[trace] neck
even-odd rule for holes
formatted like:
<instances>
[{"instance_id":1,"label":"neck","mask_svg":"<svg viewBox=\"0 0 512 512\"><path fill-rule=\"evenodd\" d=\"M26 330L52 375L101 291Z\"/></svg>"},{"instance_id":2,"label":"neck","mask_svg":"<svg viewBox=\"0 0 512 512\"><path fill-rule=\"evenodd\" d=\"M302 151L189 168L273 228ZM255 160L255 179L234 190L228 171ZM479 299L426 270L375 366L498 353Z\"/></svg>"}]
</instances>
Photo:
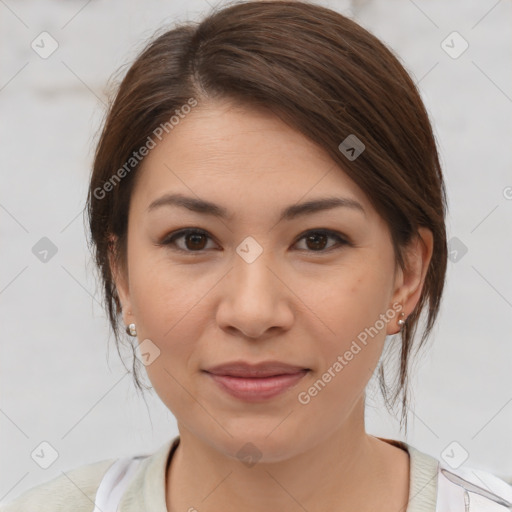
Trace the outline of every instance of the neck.
<instances>
[{"instance_id":1,"label":"neck","mask_svg":"<svg viewBox=\"0 0 512 512\"><path fill-rule=\"evenodd\" d=\"M389 465L389 454L397 449L366 433L364 429L364 403L361 403L363 416L354 415L358 420L344 425L306 450L289 458L275 462L260 461L249 467L239 460L219 451L183 427L179 428L180 442L169 465L166 483L167 508L169 512L200 510L204 512L221 510L228 512L250 509L255 512L266 512L270 509L286 511L309 510L357 510L362 512L377 509L383 500L383 493L388 496L392 478Z\"/></svg>"}]
</instances>

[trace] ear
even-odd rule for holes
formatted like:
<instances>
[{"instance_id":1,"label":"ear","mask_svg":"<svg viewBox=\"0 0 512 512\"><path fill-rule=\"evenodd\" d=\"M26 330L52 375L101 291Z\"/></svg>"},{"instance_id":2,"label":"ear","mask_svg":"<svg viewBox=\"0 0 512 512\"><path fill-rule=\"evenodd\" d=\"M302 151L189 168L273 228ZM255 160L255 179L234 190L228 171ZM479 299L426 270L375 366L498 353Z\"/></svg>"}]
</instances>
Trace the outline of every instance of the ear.
<instances>
[{"instance_id":1,"label":"ear","mask_svg":"<svg viewBox=\"0 0 512 512\"><path fill-rule=\"evenodd\" d=\"M128 275L127 268L125 268L116 261L117 241L117 237L114 235L110 235L108 246L109 248L108 253L109 263L113 280L121 303L123 320L125 325L128 325L134 321L128 283Z\"/></svg>"},{"instance_id":2,"label":"ear","mask_svg":"<svg viewBox=\"0 0 512 512\"><path fill-rule=\"evenodd\" d=\"M433 252L433 234L428 228L420 227L417 234L411 241L404 250L404 257L405 269L398 268L395 277L395 286L391 304L398 302L403 306L400 312L404 312L405 316L400 316L396 319L402 318L405 319L409 316L416 306L420 298L426 275ZM387 334L396 334L400 329L396 330L396 323L388 323Z\"/></svg>"}]
</instances>

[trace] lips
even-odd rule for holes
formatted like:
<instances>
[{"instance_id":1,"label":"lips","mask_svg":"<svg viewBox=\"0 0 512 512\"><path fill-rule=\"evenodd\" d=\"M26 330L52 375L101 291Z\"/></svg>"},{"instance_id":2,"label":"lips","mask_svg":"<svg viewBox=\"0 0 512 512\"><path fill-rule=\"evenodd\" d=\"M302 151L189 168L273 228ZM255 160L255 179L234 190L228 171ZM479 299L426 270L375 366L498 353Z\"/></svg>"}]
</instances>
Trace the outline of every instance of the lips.
<instances>
[{"instance_id":1,"label":"lips","mask_svg":"<svg viewBox=\"0 0 512 512\"><path fill-rule=\"evenodd\" d=\"M277 361L267 361L255 364L242 361L234 361L236 362L227 363L215 366L204 371L216 375L225 376L247 378L263 378L284 375L296 374L310 369L304 367L292 365Z\"/></svg>"},{"instance_id":2,"label":"lips","mask_svg":"<svg viewBox=\"0 0 512 512\"><path fill-rule=\"evenodd\" d=\"M256 364L250 364L242 361L238 361L209 368L205 372L219 387L223 391L233 397L246 402L261 402L277 396L295 386L311 369L275 361L268 361Z\"/></svg>"}]
</instances>

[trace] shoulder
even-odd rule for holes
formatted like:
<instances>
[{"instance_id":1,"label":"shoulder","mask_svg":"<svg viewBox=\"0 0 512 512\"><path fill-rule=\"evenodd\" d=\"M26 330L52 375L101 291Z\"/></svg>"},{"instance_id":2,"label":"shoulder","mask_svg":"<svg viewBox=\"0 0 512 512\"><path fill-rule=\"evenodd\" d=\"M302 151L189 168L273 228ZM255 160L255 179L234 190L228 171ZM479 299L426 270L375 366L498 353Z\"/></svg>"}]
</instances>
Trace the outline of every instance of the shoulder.
<instances>
[{"instance_id":1,"label":"shoulder","mask_svg":"<svg viewBox=\"0 0 512 512\"><path fill-rule=\"evenodd\" d=\"M455 505L463 503L468 511L503 511L512 509L512 483L490 472L472 467L462 467L455 470L444 463L440 463L438 477L438 510L442 512L452 510Z\"/></svg>"},{"instance_id":2,"label":"shoulder","mask_svg":"<svg viewBox=\"0 0 512 512\"><path fill-rule=\"evenodd\" d=\"M407 444L408 450L411 455L412 464L411 471L416 473L415 478L422 484L430 483L429 503L431 508L437 512L469 511L473 512L494 511L499 512L512 509L512 477L499 476L491 472L469 466L453 467L443 460L439 460Z\"/></svg>"},{"instance_id":3,"label":"shoulder","mask_svg":"<svg viewBox=\"0 0 512 512\"><path fill-rule=\"evenodd\" d=\"M109 459L81 466L67 471L63 471L61 475L47 482L41 484L26 491L16 498L0 505L0 512L72 512L90 511L94 509L94 503L97 490L104 475L117 459Z\"/></svg>"},{"instance_id":4,"label":"shoulder","mask_svg":"<svg viewBox=\"0 0 512 512\"><path fill-rule=\"evenodd\" d=\"M132 486L128 489L140 502L141 498L141 488L145 485L155 485L157 490L162 490L162 503L165 503L165 491L162 484L165 480L165 469L168 455L173 453L180 440L179 435L173 439L164 443L156 452L102 460L65 471L59 476L28 490L9 502L0 503L0 512L90 512L94 510L102 510L106 512L111 508L95 508L98 501L103 504L106 500L110 504L112 499L118 499L127 486ZM144 510L144 507L132 507L133 510ZM151 488L150 496L155 494Z\"/></svg>"}]
</instances>

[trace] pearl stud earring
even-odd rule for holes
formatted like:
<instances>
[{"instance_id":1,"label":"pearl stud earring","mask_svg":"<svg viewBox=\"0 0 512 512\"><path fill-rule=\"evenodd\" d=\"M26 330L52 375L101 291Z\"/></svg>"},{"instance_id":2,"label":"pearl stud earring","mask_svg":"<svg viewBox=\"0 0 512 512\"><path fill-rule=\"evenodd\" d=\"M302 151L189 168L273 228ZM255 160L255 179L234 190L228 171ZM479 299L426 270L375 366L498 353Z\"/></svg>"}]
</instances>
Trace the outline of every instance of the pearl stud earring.
<instances>
[{"instance_id":1,"label":"pearl stud earring","mask_svg":"<svg viewBox=\"0 0 512 512\"><path fill-rule=\"evenodd\" d=\"M128 327L126 327L126 332L131 336L136 337L137 335L136 326L134 323L130 323Z\"/></svg>"},{"instance_id":2,"label":"pearl stud earring","mask_svg":"<svg viewBox=\"0 0 512 512\"><path fill-rule=\"evenodd\" d=\"M404 325L405 325L406 319L402 317L405 317L405 313L403 312L400 313L400 314L402 318L399 319L398 322L397 322L400 327L400 329L401 331Z\"/></svg>"}]
</instances>

